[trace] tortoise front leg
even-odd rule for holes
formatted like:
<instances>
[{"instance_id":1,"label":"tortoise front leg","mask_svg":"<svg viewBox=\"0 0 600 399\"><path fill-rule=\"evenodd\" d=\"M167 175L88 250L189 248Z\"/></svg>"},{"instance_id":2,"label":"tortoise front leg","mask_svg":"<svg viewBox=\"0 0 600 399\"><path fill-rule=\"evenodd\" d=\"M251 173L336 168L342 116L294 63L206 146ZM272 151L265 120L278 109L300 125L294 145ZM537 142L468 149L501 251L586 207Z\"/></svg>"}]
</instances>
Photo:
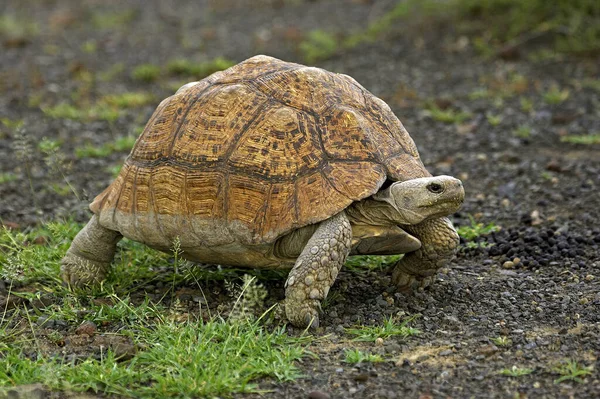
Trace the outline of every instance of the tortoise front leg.
<instances>
[{"instance_id":1,"label":"tortoise front leg","mask_svg":"<svg viewBox=\"0 0 600 399\"><path fill-rule=\"evenodd\" d=\"M65 256L61 262L61 272L63 280L68 284L75 287L79 287L87 285L95 284L105 279L107 273L116 251L117 242L123 237L119 232L107 229L101 226L96 215L93 215L91 219L85 227L77 234Z\"/></svg>"},{"instance_id":2,"label":"tortoise front leg","mask_svg":"<svg viewBox=\"0 0 600 399\"><path fill-rule=\"evenodd\" d=\"M429 285L434 281L437 270L447 264L455 255L459 242L459 236L448 218L431 219L412 226L402 226L405 230L419 239L422 245L420 249L406 254L403 258L398 261L394 268L392 275L392 282L397 286L399 290L406 290L412 287L417 281L421 287L425 287Z\"/></svg>"},{"instance_id":3,"label":"tortoise front leg","mask_svg":"<svg viewBox=\"0 0 600 399\"><path fill-rule=\"evenodd\" d=\"M313 234L302 251L290 273L286 282L286 292L285 307L286 315L290 322L296 326L303 327L309 326L316 328L319 324L319 314L321 301L327 297L329 290L346 259L351 247L352 230L346 214L342 212L322 222Z\"/></svg>"}]
</instances>

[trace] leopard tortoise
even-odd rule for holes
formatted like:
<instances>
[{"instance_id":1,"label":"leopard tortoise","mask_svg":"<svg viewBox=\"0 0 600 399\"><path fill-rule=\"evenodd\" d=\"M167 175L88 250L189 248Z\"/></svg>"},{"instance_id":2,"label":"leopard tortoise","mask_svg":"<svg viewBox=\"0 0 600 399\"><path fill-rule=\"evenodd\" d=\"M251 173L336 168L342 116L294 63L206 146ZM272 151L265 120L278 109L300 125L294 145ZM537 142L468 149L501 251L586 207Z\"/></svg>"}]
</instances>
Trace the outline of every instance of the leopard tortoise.
<instances>
[{"instance_id":1,"label":"leopard tortoise","mask_svg":"<svg viewBox=\"0 0 600 399\"><path fill-rule=\"evenodd\" d=\"M62 261L62 278L71 286L84 286L104 280L120 240L123 236L162 251L171 251L174 240L179 239L183 257L193 261L256 268L291 268L285 286L285 312L292 325L318 327L320 307L348 255L369 254L407 254L395 264L391 280L402 290L417 284L429 285L436 271L452 259L460 239L447 216L459 210L465 196L461 181L449 176L432 176L423 166L414 142L386 103L366 90L351 77L264 56L255 56L230 68L184 86L158 106L134 146L117 178L91 204L92 218L76 237Z\"/></svg>"}]
</instances>

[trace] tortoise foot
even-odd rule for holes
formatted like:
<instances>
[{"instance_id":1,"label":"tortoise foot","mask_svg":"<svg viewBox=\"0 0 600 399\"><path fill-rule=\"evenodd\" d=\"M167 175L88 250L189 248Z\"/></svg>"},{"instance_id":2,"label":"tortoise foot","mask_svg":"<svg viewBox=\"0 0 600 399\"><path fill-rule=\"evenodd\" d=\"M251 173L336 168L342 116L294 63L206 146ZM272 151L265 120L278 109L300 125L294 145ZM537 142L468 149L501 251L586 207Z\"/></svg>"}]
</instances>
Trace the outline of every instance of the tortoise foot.
<instances>
[{"instance_id":1,"label":"tortoise foot","mask_svg":"<svg viewBox=\"0 0 600 399\"><path fill-rule=\"evenodd\" d=\"M299 302L286 299L284 303L286 316L290 323L297 327L302 328L308 327L312 329L315 329L319 327L320 302L317 300L311 300Z\"/></svg>"},{"instance_id":2,"label":"tortoise foot","mask_svg":"<svg viewBox=\"0 0 600 399\"><path fill-rule=\"evenodd\" d=\"M67 253L61 263L61 275L64 282L72 287L84 287L98 284L105 279L111 263L94 261L81 257L72 253Z\"/></svg>"}]
</instances>

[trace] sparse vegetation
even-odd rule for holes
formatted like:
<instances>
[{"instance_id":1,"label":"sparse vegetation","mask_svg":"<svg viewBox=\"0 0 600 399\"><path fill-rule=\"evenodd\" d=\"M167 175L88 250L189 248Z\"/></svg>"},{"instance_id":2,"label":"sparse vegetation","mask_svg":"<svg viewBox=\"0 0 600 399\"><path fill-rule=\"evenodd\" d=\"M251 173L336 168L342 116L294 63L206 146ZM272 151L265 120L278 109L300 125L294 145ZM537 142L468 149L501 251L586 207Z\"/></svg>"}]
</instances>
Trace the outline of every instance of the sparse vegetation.
<instances>
[{"instance_id":1,"label":"sparse vegetation","mask_svg":"<svg viewBox=\"0 0 600 399\"><path fill-rule=\"evenodd\" d=\"M369 270L382 270L398 261L403 255L389 255L385 256L363 255L359 255L357 256L351 256L346 259L345 267L352 271L360 273Z\"/></svg>"},{"instance_id":2,"label":"sparse vegetation","mask_svg":"<svg viewBox=\"0 0 600 399\"><path fill-rule=\"evenodd\" d=\"M488 113L487 115L486 113L486 118L488 122L491 126L498 126L502 121L502 116L500 115L493 115Z\"/></svg>"},{"instance_id":3,"label":"sparse vegetation","mask_svg":"<svg viewBox=\"0 0 600 399\"><path fill-rule=\"evenodd\" d=\"M124 93L105 96L99 101L113 107L120 108L133 108L142 106L154 103L157 100L153 94L145 92L126 92Z\"/></svg>"},{"instance_id":4,"label":"sparse vegetation","mask_svg":"<svg viewBox=\"0 0 600 399\"><path fill-rule=\"evenodd\" d=\"M218 57L209 61L197 63L187 59L176 59L169 62L166 67L168 73L176 75L189 75L195 77L193 78L201 79L210 75L215 72L227 69L235 64L234 62L223 57Z\"/></svg>"},{"instance_id":5,"label":"sparse vegetation","mask_svg":"<svg viewBox=\"0 0 600 399\"><path fill-rule=\"evenodd\" d=\"M344 353L345 358L344 362L352 364L363 363L367 362L370 363L384 362L384 358L381 355L364 352L358 349L347 349Z\"/></svg>"},{"instance_id":6,"label":"sparse vegetation","mask_svg":"<svg viewBox=\"0 0 600 399\"><path fill-rule=\"evenodd\" d=\"M105 157L115 152L123 152L130 151L134 144L137 138L132 136L118 137L115 141L105 143L99 146L96 146L92 144L86 144L85 146L76 148L75 153L76 157L80 159L89 157L98 158Z\"/></svg>"},{"instance_id":7,"label":"sparse vegetation","mask_svg":"<svg viewBox=\"0 0 600 399\"><path fill-rule=\"evenodd\" d=\"M2 37L5 43L11 46L21 46L39 33L39 28L36 23L26 18L9 14L0 15L0 37Z\"/></svg>"},{"instance_id":8,"label":"sparse vegetation","mask_svg":"<svg viewBox=\"0 0 600 399\"><path fill-rule=\"evenodd\" d=\"M583 366L575 361L571 359L567 359L554 367L552 371L562 376L554 380L555 384L561 383L565 381L571 381L579 383L583 383L586 376L591 375L593 370L593 366Z\"/></svg>"},{"instance_id":9,"label":"sparse vegetation","mask_svg":"<svg viewBox=\"0 0 600 399\"><path fill-rule=\"evenodd\" d=\"M471 117L471 115L469 112L457 110L452 108L442 109L437 106L433 103L429 103L426 108L429 115L435 120L440 122L454 124L463 122Z\"/></svg>"},{"instance_id":10,"label":"sparse vegetation","mask_svg":"<svg viewBox=\"0 0 600 399\"><path fill-rule=\"evenodd\" d=\"M306 38L299 44L299 49L305 62L310 63L311 64L331 57L338 49L338 43L334 35L321 30L313 30L307 34Z\"/></svg>"},{"instance_id":11,"label":"sparse vegetation","mask_svg":"<svg viewBox=\"0 0 600 399\"><path fill-rule=\"evenodd\" d=\"M522 96L519 100L520 103L520 107L522 111L528 113L532 111L533 109L533 101L530 99L523 97Z\"/></svg>"},{"instance_id":12,"label":"sparse vegetation","mask_svg":"<svg viewBox=\"0 0 600 399\"><path fill-rule=\"evenodd\" d=\"M111 347L102 352L99 359L91 357L76 363L61 360L39 347L36 340L23 339L17 340L7 328L8 316L5 309L0 322L0 344L3 354L0 364L0 386L12 386L41 382L53 389L151 397L177 396L181 397L227 395L236 392L255 392L259 389L254 380L268 375L278 381L288 381L301 376L294 362L307 355L303 347L311 341L310 337L290 337L283 328L267 330L257 322L227 322L217 317L205 321L186 318L146 299L137 304L132 303L125 290L141 278L150 282L158 267L171 267L169 255L151 250L140 244L125 239L121 245L127 249L115 260L114 269L106 283L83 296L71 293L59 280L59 264L72 239L81 226L72 222L53 222L26 232L11 231L3 226L0 230L0 276L4 279L30 284L37 281L45 287L42 295L60 295L63 299L59 302L48 304L41 313L27 313L31 323L61 320L71 325L79 325L84 319L98 324L118 322L121 326L119 334L124 340L132 340L129 359L119 358L119 354ZM10 292L9 295L20 295L29 300L38 299L38 294L29 292ZM59 333L48 335L48 341L60 343L63 338ZM42 236L44 244L30 245ZM96 296L104 297L100 302L90 301ZM30 312L26 308L10 312ZM26 353L37 353L33 358Z\"/></svg>"},{"instance_id":13,"label":"sparse vegetation","mask_svg":"<svg viewBox=\"0 0 600 399\"><path fill-rule=\"evenodd\" d=\"M495 345L503 347L510 346L512 345L512 340L509 338L505 336L501 336L493 338L491 340Z\"/></svg>"},{"instance_id":14,"label":"sparse vegetation","mask_svg":"<svg viewBox=\"0 0 600 399\"><path fill-rule=\"evenodd\" d=\"M92 21L93 25L97 28L106 30L126 27L134 19L136 14L133 9L122 9L122 10L111 12L113 11L108 11L104 12L100 11L95 11L92 15Z\"/></svg>"},{"instance_id":15,"label":"sparse vegetation","mask_svg":"<svg viewBox=\"0 0 600 399\"><path fill-rule=\"evenodd\" d=\"M499 374L512 377L518 377L530 374L533 372L533 369L527 368L522 367L512 366L512 368L505 368L499 371Z\"/></svg>"},{"instance_id":16,"label":"sparse vegetation","mask_svg":"<svg viewBox=\"0 0 600 399\"><path fill-rule=\"evenodd\" d=\"M500 227L496 225L492 222L486 225L476 222L474 218L469 215L470 225L466 226L461 226L457 227L457 231L460 237L467 241L472 241L481 236L484 236L496 231L500 231Z\"/></svg>"},{"instance_id":17,"label":"sparse vegetation","mask_svg":"<svg viewBox=\"0 0 600 399\"><path fill-rule=\"evenodd\" d=\"M113 107L107 106L109 105L99 103L88 107L79 107L63 102L54 106L42 107L44 114L51 118L60 119L67 119L88 121L93 120L104 120L110 122L114 122L119 116L119 111Z\"/></svg>"},{"instance_id":18,"label":"sparse vegetation","mask_svg":"<svg viewBox=\"0 0 600 399\"><path fill-rule=\"evenodd\" d=\"M600 144L600 132L595 134L581 135L570 135L562 136L560 139L561 142L564 142L576 144L589 145Z\"/></svg>"},{"instance_id":19,"label":"sparse vegetation","mask_svg":"<svg viewBox=\"0 0 600 399\"><path fill-rule=\"evenodd\" d=\"M415 317L408 318L400 323L394 317L390 316L382 325L370 326L364 326L346 329L347 333L356 337L352 339L356 341L375 342L379 338L385 339L393 336L402 338L406 338L410 336L419 334L419 330L408 326L408 325Z\"/></svg>"},{"instance_id":20,"label":"sparse vegetation","mask_svg":"<svg viewBox=\"0 0 600 399\"><path fill-rule=\"evenodd\" d=\"M512 132L517 137L524 139L530 138L532 130L531 127L527 126L520 126Z\"/></svg>"},{"instance_id":21,"label":"sparse vegetation","mask_svg":"<svg viewBox=\"0 0 600 399\"><path fill-rule=\"evenodd\" d=\"M0 173L0 184L3 184L16 180L18 176L11 172L2 172L4 173Z\"/></svg>"},{"instance_id":22,"label":"sparse vegetation","mask_svg":"<svg viewBox=\"0 0 600 399\"><path fill-rule=\"evenodd\" d=\"M570 93L568 89L561 89L556 85L552 85L550 89L543 94L543 98L546 103L550 105L557 105L563 102L568 99Z\"/></svg>"},{"instance_id":23,"label":"sparse vegetation","mask_svg":"<svg viewBox=\"0 0 600 399\"><path fill-rule=\"evenodd\" d=\"M160 67L152 64L144 64L136 66L132 71L131 75L133 79L138 81L147 83L156 81L160 75Z\"/></svg>"}]
</instances>

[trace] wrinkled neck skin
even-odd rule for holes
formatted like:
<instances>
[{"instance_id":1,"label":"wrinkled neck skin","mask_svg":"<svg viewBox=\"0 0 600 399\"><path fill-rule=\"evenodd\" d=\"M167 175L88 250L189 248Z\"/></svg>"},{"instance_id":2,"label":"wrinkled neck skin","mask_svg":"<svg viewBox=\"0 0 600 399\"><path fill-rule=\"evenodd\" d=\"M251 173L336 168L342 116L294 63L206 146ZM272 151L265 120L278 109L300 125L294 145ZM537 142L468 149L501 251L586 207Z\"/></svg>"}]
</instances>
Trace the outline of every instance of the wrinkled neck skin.
<instances>
[{"instance_id":1,"label":"wrinkled neck skin","mask_svg":"<svg viewBox=\"0 0 600 399\"><path fill-rule=\"evenodd\" d=\"M346 213L351 223L358 225L371 225L387 226L412 224L407 221L416 218L426 219L415 213L408 210L403 210L411 215L403 215L396 209L389 204L385 202L375 200L369 197L353 204L346 209Z\"/></svg>"}]
</instances>

